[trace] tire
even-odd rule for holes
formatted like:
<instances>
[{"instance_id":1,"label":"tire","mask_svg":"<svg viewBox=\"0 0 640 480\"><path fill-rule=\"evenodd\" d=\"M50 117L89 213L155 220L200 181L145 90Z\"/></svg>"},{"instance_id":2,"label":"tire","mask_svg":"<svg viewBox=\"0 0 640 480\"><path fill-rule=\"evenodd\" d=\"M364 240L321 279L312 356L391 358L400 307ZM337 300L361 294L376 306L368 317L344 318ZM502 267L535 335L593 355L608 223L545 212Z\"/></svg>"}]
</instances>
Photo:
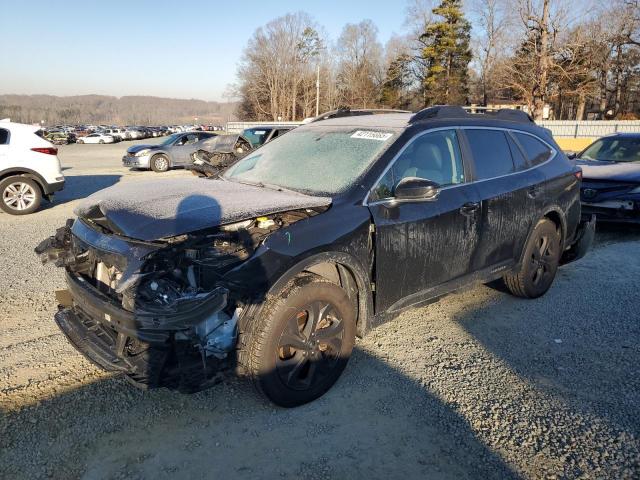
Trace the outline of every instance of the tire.
<instances>
[{"instance_id":1,"label":"tire","mask_svg":"<svg viewBox=\"0 0 640 480\"><path fill-rule=\"evenodd\" d=\"M39 208L42 198L42 193L38 184L33 180L27 177L19 176L12 176L6 178L0 182L0 208L7 213L14 215L26 215L34 212Z\"/></svg>"},{"instance_id":2,"label":"tire","mask_svg":"<svg viewBox=\"0 0 640 480\"><path fill-rule=\"evenodd\" d=\"M75 143L84 144L84 140L80 139Z\"/></svg>"},{"instance_id":3,"label":"tire","mask_svg":"<svg viewBox=\"0 0 640 480\"><path fill-rule=\"evenodd\" d=\"M526 245L522 263L519 271L504 276L504 284L513 295L525 298L536 298L545 294L553 283L558 267L561 254L561 236L555 224L548 219L544 218L537 223Z\"/></svg>"},{"instance_id":4,"label":"tire","mask_svg":"<svg viewBox=\"0 0 640 480\"><path fill-rule=\"evenodd\" d=\"M238 357L239 363L260 393L276 404L283 407L295 407L317 399L330 389L337 380L346 366L355 343L355 307L344 290L335 284L313 275L296 278L280 296L268 301L258 318L249 319L241 330Z\"/></svg>"},{"instance_id":5,"label":"tire","mask_svg":"<svg viewBox=\"0 0 640 480\"><path fill-rule=\"evenodd\" d=\"M153 156L150 163L150 167L154 172L161 173L165 172L169 170L169 160L167 156L163 154L158 154Z\"/></svg>"},{"instance_id":6,"label":"tire","mask_svg":"<svg viewBox=\"0 0 640 480\"><path fill-rule=\"evenodd\" d=\"M105 141L101 139L100 141L99 139L99 144L104 144L105 142Z\"/></svg>"}]
</instances>

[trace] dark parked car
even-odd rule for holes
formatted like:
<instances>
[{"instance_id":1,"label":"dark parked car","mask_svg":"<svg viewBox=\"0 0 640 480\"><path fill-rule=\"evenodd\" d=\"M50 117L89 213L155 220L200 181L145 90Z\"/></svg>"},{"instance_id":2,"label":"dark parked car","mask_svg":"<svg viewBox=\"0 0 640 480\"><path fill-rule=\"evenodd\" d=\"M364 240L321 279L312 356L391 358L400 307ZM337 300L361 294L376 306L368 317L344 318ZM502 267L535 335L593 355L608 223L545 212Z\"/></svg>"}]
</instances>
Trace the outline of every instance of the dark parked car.
<instances>
[{"instance_id":1,"label":"dark parked car","mask_svg":"<svg viewBox=\"0 0 640 480\"><path fill-rule=\"evenodd\" d=\"M262 126L245 129L241 135L249 140L254 148L256 148L288 132L294 128L294 126Z\"/></svg>"},{"instance_id":2,"label":"dark parked car","mask_svg":"<svg viewBox=\"0 0 640 480\"><path fill-rule=\"evenodd\" d=\"M210 132L187 132L173 134L167 137L164 141L159 144L153 145L137 145L129 147L125 155L122 160L124 166L138 168L149 168L156 172L164 172L174 167L190 165L192 163L191 154L199 149L200 142L210 138L217 134Z\"/></svg>"},{"instance_id":3,"label":"dark parked car","mask_svg":"<svg viewBox=\"0 0 640 480\"><path fill-rule=\"evenodd\" d=\"M319 397L333 385L347 364L356 336L365 335L372 327L407 308L431 302L466 285L503 278L508 289L516 296L535 298L549 290L559 265L583 256L593 238L595 220L581 221L579 194L581 171L562 153L546 130L538 127L522 112L501 111L494 115L471 116L458 107L435 107L413 114L343 116L305 125L250 153L224 173L221 179L185 178L119 184L88 197L76 210L78 217L39 245L35 252L65 268L68 291L57 294L61 307L54 319L72 343L90 359L107 370L122 372L136 385L193 391L209 386L220 372L234 368L250 377L259 390L278 405L296 406Z\"/></svg>"},{"instance_id":4,"label":"dark parked car","mask_svg":"<svg viewBox=\"0 0 640 480\"><path fill-rule=\"evenodd\" d=\"M582 200L582 208L584 212L597 215L599 221L604 221L640 223L640 133L619 133L598 139L584 150L575 156L583 171L583 179L581 196Z\"/></svg>"}]
</instances>

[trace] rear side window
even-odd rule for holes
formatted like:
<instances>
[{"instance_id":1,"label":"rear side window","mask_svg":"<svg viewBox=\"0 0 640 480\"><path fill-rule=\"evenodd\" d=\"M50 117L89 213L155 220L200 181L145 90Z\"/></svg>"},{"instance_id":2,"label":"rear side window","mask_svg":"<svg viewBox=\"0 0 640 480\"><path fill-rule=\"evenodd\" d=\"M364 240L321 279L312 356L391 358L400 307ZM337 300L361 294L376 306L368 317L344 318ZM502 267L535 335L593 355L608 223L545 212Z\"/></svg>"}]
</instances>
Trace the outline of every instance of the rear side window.
<instances>
[{"instance_id":1,"label":"rear side window","mask_svg":"<svg viewBox=\"0 0 640 480\"><path fill-rule=\"evenodd\" d=\"M552 154L552 150L545 144L533 136L519 133L513 133L521 146L525 154L528 163L530 167L538 165L548 160Z\"/></svg>"},{"instance_id":2,"label":"rear side window","mask_svg":"<svg viewBox=\"0 0 640 480\"><path fill-rule=\"evenodd\" d=\"M4 145L9 143L9 131L5 129L0 129L0 145Z\"/></svg>"},{"instance_id":3,"label":"rear side window","mask_svg":"<svg viewBox=\"0 0 640 480\"><path fill-rule=\"evenodd\" d=\"M474 160L476 176L477 181L501 176L514 172L514 166L508 142L505 133L499 130L477 129L466 129L465 132Z\"/></svg>"}]
</instances>

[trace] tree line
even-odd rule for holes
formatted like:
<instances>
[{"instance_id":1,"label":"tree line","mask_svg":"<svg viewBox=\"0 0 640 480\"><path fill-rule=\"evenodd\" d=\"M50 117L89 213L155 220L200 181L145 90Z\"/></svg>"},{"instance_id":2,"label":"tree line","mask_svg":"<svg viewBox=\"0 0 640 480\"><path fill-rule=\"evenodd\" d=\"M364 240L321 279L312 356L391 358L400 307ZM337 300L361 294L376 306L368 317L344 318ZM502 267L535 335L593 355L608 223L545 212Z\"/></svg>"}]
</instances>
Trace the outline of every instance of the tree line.
<instances>
[{"instance_id":1,"label":"tree line","mask_svg":"<svg viewBox=\"0 0 640 480\"><path fill-rule=\"evenodd\" d=\"M181 123L187 124L202 123L223 124L233 117L236 105L232 103L202 101L198 100L176 99L147 96L128 96L118 97L99 95L88 95L63 97L48 95L0 95L0 119L6 118L23 123L38 123L42 122L46 125L67 124L147 125L157 125Z\"/></svg>"},{"instance_id":2,"label":"tree line","mask_svg":"<svg viewBox=\"0 0 640 480\"><path fill-rule=\"evenodd\" d=\"M256 30L248 42L238 69L238 80L232 89L238 100L238 117L248 120L298 120L340 107L409 109L414 110L435 104L512 105L525 109L538 119L550 116L559 119L640 118L640 0L589 0L577 2L562 0L467 0L463 6L462 0L412 0L407 4L405 32L394 36L383 46L378 37L378 29L371 20L345 25L339 37L332 42L314 19L302 11L274 19Z\"/></svg>"}]
</instances>

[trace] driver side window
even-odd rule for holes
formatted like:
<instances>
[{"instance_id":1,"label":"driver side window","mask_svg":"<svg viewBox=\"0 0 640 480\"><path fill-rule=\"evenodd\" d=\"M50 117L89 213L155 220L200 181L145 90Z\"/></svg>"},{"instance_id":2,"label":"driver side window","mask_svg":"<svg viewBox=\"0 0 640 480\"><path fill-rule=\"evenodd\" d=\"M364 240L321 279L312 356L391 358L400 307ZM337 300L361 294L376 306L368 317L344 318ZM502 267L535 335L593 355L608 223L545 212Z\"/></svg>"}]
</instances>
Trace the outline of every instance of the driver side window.
<instances>
[{"instance_id":1,"label":"driver side window","mask_svg":"<svg viewBox=\"0 0 640 480\"><path fill-rule=\"evenodd\" d=\"M407 177L416 177L430 180L442 186L464 183L464 171L456 130L442 130L421 135L409 144L395 161L393 165L387 172L374 189L371 196L372 201L394 197L393 190L400 180Z\"/></svg>"}]
</instances>

